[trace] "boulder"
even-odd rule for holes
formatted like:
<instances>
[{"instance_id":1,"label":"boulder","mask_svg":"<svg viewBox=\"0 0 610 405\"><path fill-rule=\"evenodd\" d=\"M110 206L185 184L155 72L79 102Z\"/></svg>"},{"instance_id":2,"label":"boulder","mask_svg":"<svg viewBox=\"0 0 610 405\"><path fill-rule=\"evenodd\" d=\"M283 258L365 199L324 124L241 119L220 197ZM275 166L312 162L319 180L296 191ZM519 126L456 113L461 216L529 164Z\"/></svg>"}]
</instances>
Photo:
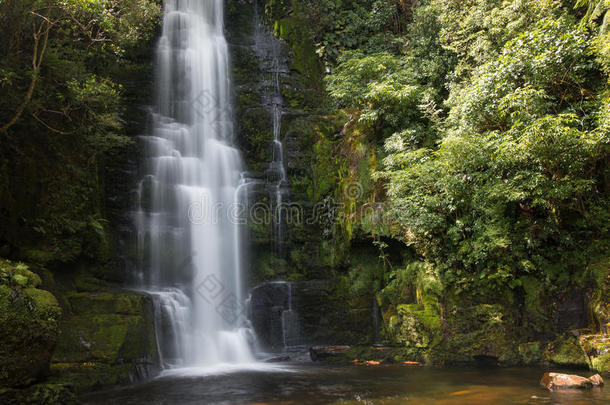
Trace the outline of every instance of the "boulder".
<instances>
[{"instance_id":1,"label":"boulder","mask_svg":"<svg viewBox=\"0 0 610 405\"><path fill-rule=\"evenodd\" d=\"M83 292L69 291L61 297L67 302L70 310L69 314L63 318L60 324L61 337L51 359L51 381L73 386L77 393L81 393L113 385L126 384L146 379L158 371L159 362L154 324L153 299L147 295L125 291L104 291L99 286L96 292Z\"/></svg>"},{"instance_id":2,"label":"boulder","mask_svg":"<svg viewBox=\"0 0 610 405\"><path fill-rule=\"evenodd\" d=\"M550 390L563 389L586 389L594 387L598 387L603 385L603 378L597 374L589 378L581 377L583 376L549 372L549 373L545 373L540 382L542 386Z\"/></svg>"},{"instance_id":3,"label":"boulder","mask_svg":"<svg viewBox=\"0 0 610 405\"><path fill-rule=\"evenodd\" d=\"M599 334L597 335L584 335L579 338L581 346L586 355L587 361L590 369L602 373L610 373L610 335L606 334Z\"/></svg>"},{"instance_id":4,"label":"boulder","mask_svg":"<svg viewBox=\"0 0 610 405\"><path fill-rule=\"evenodd\" d=\"M572 331L548 344L544 354L545 361L552 364L563 367L580 368L585 369L588 367L587 358L577 337L579 331Z\"/></svg>"},{"instance_id":5,"label":"boulder","mask_svg":"<svg viewBox=\"0 0 610 405\"><path fill-rule=\"evenodd\" d=\"M7 387L23 387L28 386L37 381L48 371L51 357L56 344L59 331L59 318L61 314L61 310L55 297L49 292L38 288L41 283L40 277L29 271L25 264L16 264L0 259L0 343L0 388Z\"/></svg>"},{"instance_id":6,"label":"boulder","mask_svg":"<svg viewBox=\"0 0 610 405\"><path fill-rule=\"evenodd\" d=\"M249 311L250 319L257 336L258 342L264 350L278 351L284 348L286 338L284 327L284 314L291 306L291 284L287 282L268 282L259 285L251 290Z\"/></svg>"},{"instance_id":7,"label":"boulder","mask_svg":"<svg viewBox=\"0 0 610 405\"><path fill-rule=\"evenodd\" d=\"M592 376L588 379L592 382L594 386L603 386L604 384L603 378L598 374L596 374Z\"/></svg>"}]
</instances>

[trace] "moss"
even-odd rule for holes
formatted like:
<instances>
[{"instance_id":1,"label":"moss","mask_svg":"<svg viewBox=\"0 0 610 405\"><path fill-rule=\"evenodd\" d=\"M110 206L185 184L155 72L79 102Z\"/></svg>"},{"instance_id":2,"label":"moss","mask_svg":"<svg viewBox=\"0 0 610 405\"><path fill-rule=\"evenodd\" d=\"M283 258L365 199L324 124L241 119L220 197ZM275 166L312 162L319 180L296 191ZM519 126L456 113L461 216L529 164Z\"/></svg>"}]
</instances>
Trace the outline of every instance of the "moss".
<instances>
[{"instance_id":1,"label":"moss","mask_svg":"<svg viewBox=\"0 0 610 405\"><path fill-rule=\"evenodd\" d=\"M585 354L578 340L573 334L569 333L551 342L547 347L545 353L545 360L553 364L560 366L568 367L587 368L588 366Z\"/></svg>"},{"instance_id":2,"label":"moss","mask_svg":"<svg viewBox=\"0 0 610 405\"><path fill-rule=\"evenodd\" d=\"M24 264L15 264L2 260L0 266L2 277L0 277L0 342L0 386L14 387L19 386L27 386L42 377L48 369L50 358L58 336L58 321L61 311L56 299L50 292L33 287L40 285L40 278L29 271Z\"/></svg>"},{"instance_id":3,"label":"moss","mask_svg":"<svg viewBox=\"0 0 610 405\"><path fill-rule=\"evenodd\" d=\"M97 293L67 292L66 299L71 313L61 322L61 337L52 359L52 381L73 384L79 393L100 387L130 382L142 369L153 370L158 363L151 301L149 297L135 293L102 291Z\"/></svg>"},{"instance_id":4,"label":"moss","mask_svg":"<svg viewBox=\"0 0 610 405\"><path fill-rule=\"evenodd\" d=\"M288 264L286 260L282 258L278 258L275 254L269 251L259 253L255 257L253 267L255 282L259 283L265 281L283 279L287 276L288 270Z\"/></svg>"},{"instance_id":5,"label":"moss","mask_svg":"<svg viewBox=\"0 0 610 405\"><path fill-rule=\"evenodd\" d=\"M592 262L588 267L586 271L586 276L592 286L592 293L589 302L589 308L590 314L595 330L604 333L610 333L610 259L607 255L603 255Z\"/></svg>"},{"instance_id":6,"label":"moss","mask_svg":"<svg viewBox=\"0 0 610 405\"><path fill-rule=\"evenodd\" d=\"M41 278L36 274L30 271L28 266L23 263L16 263L0 258L0 282L10 286L14 286L18 288L37 287L41 286Z\"/></svg>"},{"instance_id":7,"label":"moss","mask_svg":"<svg viewBox=\"0 0 610 405\"><path fill-rule=\"evenodd\" d=\"M439 344L441 336L440 329L441 324L438 303L436 297L431 297L425 296L423 304L407 304L399 305L397 309L397 318L394 319L398 328L395 340L401 344L411 348L428 349L433 348Z\"/></svg>"},{"instance_id":8,"label":"moss","mask_svg":"<svg viewBox=\"0 0 610 405\"><path fill-rule=\"evenodd\" d=\"M597 335L584 335L579 337L579 342L582 349L586 355L587 362L590 369L605 375L610 375L610 335L606 334L601 334Z\"/></svg>"},{"instance_id":9,"label":"moss","mask_svg":"<svg viewBox=\"0 0 610 405\"><path fill-rule=\"evenodd\" d=\"M523 343L518 346L520 361L521 364L529 366L538 365L542 363L544 358L545 344L540 342L529 342L527 343Z\"/></svg>"},{"instance_id":10,"label":"moss","mask_svg":"<svg viewBox=\"0 0 610 405\"><path fill-rule=\"evenodd\" d=\"M536 334L540 334L547 335L551 333L552 326L551 315L552 307L546 304L551 299L545 295L545 290L539 280L530 276L520 278L525 295L524 301L525 305L526 324L524 326Z\"/></svg>"},{"instance_id":11,"label":"moss","mask_svg":"<svg viewBox=\"0 0 610 405\"><path fill-rule=\"evenodd\" d=\"M62 384L37 384L24 389L0 389L0 403L7 405L54 405L59 404L66 405L70 405L79 403L71 386Z\"/></svg>"},{"instance_id":12,"label":"moss","mask_svg":"<svg viewBox=\"0 0 610 405\"><path fill-rule=\"evenodd\" d=\"M85 315L94 315L102 313L106 314L129 315L139 316L142 312L142 297L131 293L113 293L107 292L93 293L78 293L72 292L67 295L71 308L73 314L78 316Z\"/></svg>"},{"instance_id":13,"label":"moss","mask_svg":"<svg viewBox=\"0 0 610 405\"><path fill-rule=\"evenodd\" d=\"M322 65L315 52L307 21L300 9L300 5L298 1L285 2L281 0L272 0L266 3L265 17L272 27L275 35L288 43L292 51L292 60L294 64L294 68L299 74L301 81L300 92L284 92L289 104L315 109L320 107L320 100L324 98L322 79L323 70ZM291 8L291 13L287 12L287 7Z\"/></svg>"},{"instance_id":14,"label":"moss","mask_svg":"<svg viewBox=\"0 0 610 405\"><path fill-rule=\"evenodd\" d=\"M461 300L452 303L448 309L446 316L445 332L447 336L435 356L437 362L447 363L472 362L481 359L493 359L500 363L511 365L519 362L518 340L517 330L513 326L513 321L505 313L505 307L499 304L479 304L473 305Z\"/></svg>"},{"instance_id":15,"label":"moss","mask_svg":"<svg viewBox=\"0 0 610 405\"><path fill-rule=\"evenodd\" d=\"M134 370L133 366L128 364L120 365L112 365L102 362L85 362L81 363L52 364L50 381L60 381L65 384L73 386L77 393L82 393L111 386L128 384L134 380Z\"/></svg>"}]
</instances>

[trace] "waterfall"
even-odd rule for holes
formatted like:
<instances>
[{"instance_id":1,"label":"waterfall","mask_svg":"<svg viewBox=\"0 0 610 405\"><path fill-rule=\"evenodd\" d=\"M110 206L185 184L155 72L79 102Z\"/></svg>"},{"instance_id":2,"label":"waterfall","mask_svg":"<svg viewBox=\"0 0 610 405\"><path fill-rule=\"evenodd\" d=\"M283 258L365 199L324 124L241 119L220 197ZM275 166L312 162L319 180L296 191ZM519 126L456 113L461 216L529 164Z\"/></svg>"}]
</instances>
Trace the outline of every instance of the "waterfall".
<instances>
[{"instance_id":1,"label":"waterfall","mask_svg":"<svg viewBox=\"0 0 610 405\"><path fill-rule=\"evenodd\" d=\"M264 96L264 103L271 113L273 134L272 149L272 159L266 173L267 186L269 190L269 197L271 204L271 224L270 231L274 249L276 256L281 257L284 240L285 222L284 196L288 191L288 180L284 160L284 147L281 140L282 122L284 110L284 102L281 91L281 74L288 74L288 67L282 57L281 44L262 23L258 14L258 5L255 1L255 19L254 23L255 29L254 35L256 52L261 64L261 69L270 75L270 80L266 81Z\"/></svg>"},{"instance_id":2,"label":"waterfall","mask_svg":"<svg viewBox=\"0 0 610 405\"><path fill-rule=\"evenodd\" d=\"M155 304L159 353L165 368L212 366L225 363L238 364L254 362L250 347L250 333L246 327L241 282L241 240L239 208L245 195L241 155L232 145L233 121L231 105L228 48L223 31L223 0L166 0L162 33L157 48L156 71L157 101L151 116L151 134L142 138L145 159L142 178L138 190L138 209L135 216L141 265L137 283L153 297Z\"/></svg>"}]
</instances>

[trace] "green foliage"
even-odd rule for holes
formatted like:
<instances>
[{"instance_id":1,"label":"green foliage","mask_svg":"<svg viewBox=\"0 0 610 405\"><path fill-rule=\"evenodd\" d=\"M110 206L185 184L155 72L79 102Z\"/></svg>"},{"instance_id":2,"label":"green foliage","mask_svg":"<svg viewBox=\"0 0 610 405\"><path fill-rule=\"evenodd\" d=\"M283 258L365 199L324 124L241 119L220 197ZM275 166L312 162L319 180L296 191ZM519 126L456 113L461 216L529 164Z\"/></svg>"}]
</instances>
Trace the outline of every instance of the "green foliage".
<instances>
[{"instance_id":1,"label":"green foliage","mask_svg":"<svg viewBox=\"0 0 610 405\"><path fill-rule=\"evenodd\" d=\"M302 6L310 24L309 25L317 53L327 65L334 65L338 57L347 50L359 49L369 53L374 53L400 49L404 27L410 11L402 0L318 0L302 2Z\"/></svg>"},{"instance_id":2,"label":"green foliage","mask_svg":"<svg viewBox=\"0 0 610 405\"><path fill-rule=\"evenodd\" d=\"M125 134L125 118L124 90L114 77L117 71L129 69L133 62L129 58L129 52L152 37L158 23L161 7L155 0L7 0L0 4L0 24L4 27L0 42L0 155L0 187L3 197L0 203L0 245L12 246L12 255L36 262L72 261L83 255L104 260L108 242L107 227L102 206L104 190L103 172L112 155L127 148L132 142Z\"/></svg>"},{"instance_id":3,"label":"green foliage","mask_svg":"<svg viewBox=\"0 0 610 405\"><path fill-rule=\"evenodd\" d=\"M462 131L469 133L496 130L505 130L518 123L526 123L546 113L559 113L565 111L576 111L582 115L583 121L589 118L592 100L587 100L586 96L591 94L591 89L583 86L589 85L594 65L587 53L589 36L566 17L557 20L547 19L539 21L533 29L522 33L507 42L499 56L474 71L475 81L458 87L450 96L448 102L452 108L450 118L451 123Z\"/></svg>"},{"instance_id":4,"label":"green foliage","mask_svg":"<svg viewBox=\"0 0 610 405\"><path fill-rule=\"evenodd\" d=\"M429 1L417 7L401 35L406 45L398 51L387 48L378 53L363 45L338 57L336 67L327 78L328 91L341 107L350 109L358 120L354 126L379 145L383 152L382 164L372 178L385 186L389 209L384 212L395 238L405 242L434 267L440 288L460 293L501 297L508 291L530 301L529 308L540 298L532 294L531 284L553 296L577 281L595 247L595 239L606 238L609 224L606 162L608 154L607 101L599 68L605 66L600 46L592 47L592 35L557 1ZM394 270L386 279L386 294L409 295L407 286L418 283ZM544 312L532 315L542 322L547 318ZM591 54L598 52L598 62Z\"/></svg>"}]
</instances>

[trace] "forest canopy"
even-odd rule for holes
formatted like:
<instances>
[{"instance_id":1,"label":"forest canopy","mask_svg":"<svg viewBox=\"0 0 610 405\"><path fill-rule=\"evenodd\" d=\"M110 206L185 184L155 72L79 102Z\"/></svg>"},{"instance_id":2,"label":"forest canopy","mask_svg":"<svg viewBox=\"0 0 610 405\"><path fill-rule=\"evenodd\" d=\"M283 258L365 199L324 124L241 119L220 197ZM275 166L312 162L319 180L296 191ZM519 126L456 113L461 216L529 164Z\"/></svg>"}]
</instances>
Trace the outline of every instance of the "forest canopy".
<instances>
[{"instance_id":1,"label":"forest canopy","mask_svg":"<svg viewBox=\"0 0 610 405\"><path fill-rule=\"evenodd\" d=\"M408 2L395 0L361 1L325 1L305 2L317 51L329 73L325 81L331 98L354 118L349 122L375 148L381 162L373 176L387 198L386 216L393 225L390 235L415 248L424 261L431 263L445 285L458 292L518 289L534 276L548 291L565 288L569 283L586 278L582 271L591 258L606 248L610 221L608 193L609 110L608 85L608 1L500 0L445 1L431 0Z\"/></svg>"}]
</instances>

